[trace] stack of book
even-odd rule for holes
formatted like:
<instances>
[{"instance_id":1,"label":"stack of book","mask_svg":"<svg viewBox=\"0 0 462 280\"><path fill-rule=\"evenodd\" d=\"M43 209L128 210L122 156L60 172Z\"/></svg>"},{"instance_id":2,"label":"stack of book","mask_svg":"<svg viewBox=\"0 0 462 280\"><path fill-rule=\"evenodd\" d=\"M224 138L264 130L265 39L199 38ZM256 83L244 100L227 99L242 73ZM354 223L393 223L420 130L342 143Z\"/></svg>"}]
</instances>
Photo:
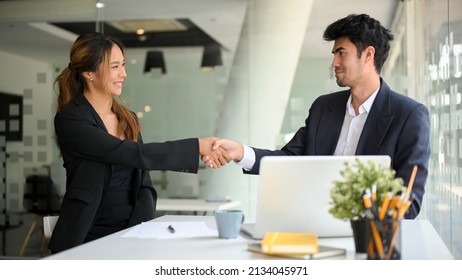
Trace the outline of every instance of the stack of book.
<instances>
[{"instance_id":1,"label":"stack of book","mask_svg":"<svg viewBox=\"0 0 462 280\"><path fill-rule=\"evenodd\" d=\"M317 234L309 233L274 232L268 232L264 237L262 241L258 243L250 243L248 247L250 251L281 257L300 259L316 259L327 258L347 254L345 249L319 245Z\"/></svg>"}]
</instances>

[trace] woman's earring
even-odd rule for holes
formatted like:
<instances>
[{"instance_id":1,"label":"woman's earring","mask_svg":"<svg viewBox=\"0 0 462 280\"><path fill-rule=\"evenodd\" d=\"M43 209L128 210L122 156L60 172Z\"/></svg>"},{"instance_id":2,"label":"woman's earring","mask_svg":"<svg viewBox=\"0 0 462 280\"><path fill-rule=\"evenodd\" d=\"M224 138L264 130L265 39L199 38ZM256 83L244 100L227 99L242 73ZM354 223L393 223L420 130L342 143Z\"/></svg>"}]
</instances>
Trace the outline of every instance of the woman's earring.
<instances>
[{"instance_id":1,"label":"woman's earring","mask_svg":"<svg viewBox=\"0 0 462 280\"><path fill-rule=\"evenodd\" d=\"M93 82L93 80L90 76L90 82Z\"/></svg>"}]
</instances>

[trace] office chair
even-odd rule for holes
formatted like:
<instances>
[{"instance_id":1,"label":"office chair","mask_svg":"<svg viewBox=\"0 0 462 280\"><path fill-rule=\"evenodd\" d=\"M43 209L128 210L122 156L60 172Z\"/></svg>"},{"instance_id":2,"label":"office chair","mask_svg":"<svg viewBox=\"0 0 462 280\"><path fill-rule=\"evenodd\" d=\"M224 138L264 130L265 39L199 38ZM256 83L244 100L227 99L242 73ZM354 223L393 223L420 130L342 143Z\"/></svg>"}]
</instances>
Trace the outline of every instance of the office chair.
<instances>
[{"instance_id":1,"label":"office chair","mask_svg":"<svg viewBox=\"0 0 462 280\"><path fill-rule=\"evenodd\" d=\"M61 200L59 195L56 190L55 185L49 175L29 175L26 179L23 201L23 205L26 211L35 214L20 250L19 256L23 256L27 246L38 222L42 222L43 217L59 214L61 205ZM42 229L40 240L42 256L45 251L45 236Z\"/></svg>"}]
</instances>

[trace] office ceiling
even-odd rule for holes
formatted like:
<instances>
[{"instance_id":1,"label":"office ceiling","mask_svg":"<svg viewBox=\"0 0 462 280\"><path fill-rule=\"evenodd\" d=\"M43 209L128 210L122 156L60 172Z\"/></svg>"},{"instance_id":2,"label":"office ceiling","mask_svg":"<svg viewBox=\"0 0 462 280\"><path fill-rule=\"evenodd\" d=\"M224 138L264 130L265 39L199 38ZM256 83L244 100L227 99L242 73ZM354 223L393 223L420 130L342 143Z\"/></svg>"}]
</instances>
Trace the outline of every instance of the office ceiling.
<instances>
[{"instance_id":1,"label":"office ceiling","mask_svg":"<svg viewBox=\"0 0 462 280\"><path fill-rule=\"evenodd\" d=\"M55 22L50 24L76 34L81 34L95 31L95 26L99 24L100 31L104 33L112 36L121 40L126 48L151 48L174 47L201 47L209 45L221 45L215 40L189 19L182 19L148 20L127 20L107 21L99 23L94 21L78 22ZM139 30L143 30L141 34L135 33Z\"/></svg>"},{"instance_id":2,"label":"office ceiling","mask_svg":"<svg viewBox=\"0 0 462 280\"><path fill-rule=\"evenodd\" d=\"M231 53L236 49L249 0L102 0L106 6L100 10L95 9L95 0L2 0L0 4L0 50L17 55L55 63L62 63L67 59L70 46L80 31L94 31L100 20L105 22L103 27L105 32L116 31L116 36L127 37L124 41L127 47L149 48L166 47L184 51L190 48L196 48L209 42L215 42ZM367 13L381 21L384 26L390 26L398 0L314 0L301 56L310 57L330 57L330 45L322 40L322 32L329 23L350 13ZM142 22L147 28L180 28L175 31L148 31L144 39L134 35L123 35L120 29L133 28L133 24ZM181 31L182 26L187 28Z\"/></svg>"}]
</instances>

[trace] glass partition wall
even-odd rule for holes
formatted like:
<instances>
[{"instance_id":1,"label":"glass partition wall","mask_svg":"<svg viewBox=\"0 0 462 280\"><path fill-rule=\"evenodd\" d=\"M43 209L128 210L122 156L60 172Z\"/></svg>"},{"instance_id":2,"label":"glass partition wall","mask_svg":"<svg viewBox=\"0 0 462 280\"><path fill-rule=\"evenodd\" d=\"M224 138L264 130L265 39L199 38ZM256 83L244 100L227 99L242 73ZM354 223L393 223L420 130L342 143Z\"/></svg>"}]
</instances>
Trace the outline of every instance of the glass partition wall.
<instances>
[{"instance_id":1,"label":"glass partition wall","mask_svg":"<svg viewBox=\"0 0 462 280\"><path fill-rule=\"evenodd\" d=\"M396 88L426 104L430 110L431 132L431 150L430 167L422 211L418 218L428 219L433 225L457 259L462 259L462 210L461 206L462 186L462 165L461 161L462 155L461 136L462 120L461 116L462 56L462 2L455 0L427 0L425 1L404 1L399 7L394 21L393 30L398 36L391 54L392 60L385 68L385 73L393 78Z\"/></svg>"},{"instance_id":2,"label":"glass partition wall","mask_svg":"<svg viewBox=\"0 0 462 280\"><path fill-rule=\"evenodd\" d=\"M430 1L426 0L422 10L422 27L425 50L425 75L421 83L427 85L423 88L431 113L432 137L432 155L431 160L432 170L428 187L427 205L424 217L429 219L442 237L457 259L462 259L462 209L461 205L462 189L462 141L462 117L461 97L462 83L462 2L457 0L437 1Z\"/></svg>"}]
</instances>

